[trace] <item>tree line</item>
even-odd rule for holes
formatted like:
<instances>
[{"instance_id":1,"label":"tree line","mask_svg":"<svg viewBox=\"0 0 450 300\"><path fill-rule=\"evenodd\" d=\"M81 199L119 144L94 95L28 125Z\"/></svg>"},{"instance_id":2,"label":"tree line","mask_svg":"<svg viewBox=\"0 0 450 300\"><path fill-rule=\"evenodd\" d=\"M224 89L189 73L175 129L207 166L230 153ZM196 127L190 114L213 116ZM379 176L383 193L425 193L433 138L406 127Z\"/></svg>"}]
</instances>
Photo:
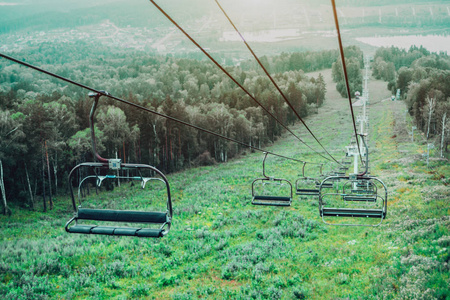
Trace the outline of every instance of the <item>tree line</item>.
<instances>
[{"instance_id":1,"label":"tree line","mask_svg":"<svg viewBox=\"0 0 450 300\"><path fill-rule=\"evenodd\" d=\"M57 74L140 105L253 146L261 147L276 140L282 132L282 128L215 66L208 62L155 55L131 50L113 50L87 43L60 43L48 44L11 54ZM6 198L23 206L33 208L38 198L44 199L44 209L51 208L54 195L65 191L67 174L75 164L92 160L89 126L89 114L92 103L87 91L3 59L0 63L0 160L3 166L0 183L6 192L1 191L6 212ZM165 172L172 172L192 166L226 161L243 150L241 146L132 107L101 97L95 118L98 151L103 157L118 158L125 162L145 163L153 165ZM305 117L324 102L326 87L322 75L310 79L298 66L273 72L273 76L300 116ZM268 78L249 62L245 67L235 66L226 68L247 90L284 124L292 124L298 120L271 84ZM319 61L324 58L328 62L332 61L333 53L320 52L307 54ZM296 53L281 55L285 60L294 60ZM328 63L316 63L315 68L323 68Z\"/></svg>"},{"instance_id":2,"label":"tree line","mask_svg":"<svg viewBox=\"0 0 450 300\"><path fill-rule=\"evenodd\" d=\"M413 117L415 125L424 132L427 140L434 138L440 147L440 154L443 158L444 152L448 152L448 145L450 141L449 129L450 125L449 119L450 115L450 58L447 53L431 53L423 47L418 47L414 46L407 50L395 48L379 48L376 52L372 65L373 75L379 79L383 79L388 82L388 89L392 90L394 95L399 88L402 97L406 102L409 114Z\"/></svg>"}]
</instances>

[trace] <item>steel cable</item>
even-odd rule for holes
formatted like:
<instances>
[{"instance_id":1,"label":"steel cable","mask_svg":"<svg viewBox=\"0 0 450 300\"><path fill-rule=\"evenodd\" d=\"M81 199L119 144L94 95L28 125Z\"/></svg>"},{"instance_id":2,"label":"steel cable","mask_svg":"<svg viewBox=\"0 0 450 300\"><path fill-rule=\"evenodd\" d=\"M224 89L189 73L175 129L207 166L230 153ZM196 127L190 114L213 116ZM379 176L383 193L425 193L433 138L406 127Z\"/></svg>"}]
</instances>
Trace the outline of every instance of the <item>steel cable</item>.
<instances>
[{"instance_id":1,"label":"steel cable","mask_svg":"<svg viewBox=\"0 0 450 300\"><path fill-rule=\"evenodd\" d=\"M48 75L90 91L120 102L131 106L144 111L149 112L156 115L198 130L232 142L236 143L254 150L266 153L282 158L294 161L301 163L306 163L304 161L290 157L282 155L256 147L249 145L237 140L217 133L189 123L153 110L132 102L116 97L104 91L98 90L88 86L45 70L25 62L16 59L10 56L0 53L0 57L2 57L6 59ZM307 163L316 165L320 165L320 163L306 162Z\"/></svg>"},{"instance_id":2,"label":"steel cable","mask_svg":"<svg viewBox=\"0 0 450 300\"><path fill-rule=\"evenodd\" d=\"M331 0L332 4L335 23L335 25L337 32L339 46L341 59L343 70L345 80L349 103L351 113L356 142L357 142L358 150L361 162L363 163L361 151L360 146L358 139L358 134L357 132L355 118L352 103L349 84L347 71L346 68L344 52L341 38L339 25L336 7L335 2L335 0Z\"/></svg>"},{"instance_id":3,"label":"steel cable","mask_svg":"<svg viewBox=\"0 0 450 300\"><path fill-rule=\"evenodd\" d=\"M313 149L308 145L285 125L280 121L252 95L227 71L200 45L172 18L157 4L156 4L154 0L149 0L168 20L174 25L197 47L222 71L242 90L255 102L268 114L278 123L302 143L322 157L327 160L332 161L327 157L326 157L320 153ZM333 156L333 160L337 162Z\"/></svg>"},{"instance_id":4,"label":"steel cable","mask_svg":"<svg viewBox=\"0 0 450 300\"><path fill-rule=\"evenodd\" d=\"M310 129L305 122L300 116L293 106L287 98L273 78L261 62L257 55L254 52L241 33L237 28L234 23L230 18L218 1L219 0L214 0L218 6L230 23L235 30L241 38L246 46L265 73L277 90L296 116L302 123L311 135L317 142L321 147L336 163L340 164L326 149ZM307 146L311 149L317 153L316 151L312 149L308 144Z\"/></svg>"}]
</instances>

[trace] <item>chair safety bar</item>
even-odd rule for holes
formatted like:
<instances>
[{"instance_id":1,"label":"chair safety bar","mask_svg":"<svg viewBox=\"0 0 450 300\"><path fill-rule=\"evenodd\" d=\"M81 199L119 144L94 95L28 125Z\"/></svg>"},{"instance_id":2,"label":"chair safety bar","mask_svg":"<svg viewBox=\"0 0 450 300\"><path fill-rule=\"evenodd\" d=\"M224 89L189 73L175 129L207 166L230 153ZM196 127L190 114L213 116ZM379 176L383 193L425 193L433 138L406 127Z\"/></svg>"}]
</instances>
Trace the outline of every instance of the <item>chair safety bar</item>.
<instances>
[{"instance_id":1,"label":"chair safety bar","mask_svg":"<svg viewBox=\"0 0 450 300\"><path fill-rule=\"evenodd\" d=\"M119 179L132 180L141 181L141 187L144 189L147 182L151 180L158 180L163 181L162 179L158 178L149 177L135 176L129 176L131 177L125 176L109 175L101 176L97 176L93 175L89 177L93 177L97 178L97 186L99 186L100 187L102 183L105 179Z\"/></svg>"}]
</instances>

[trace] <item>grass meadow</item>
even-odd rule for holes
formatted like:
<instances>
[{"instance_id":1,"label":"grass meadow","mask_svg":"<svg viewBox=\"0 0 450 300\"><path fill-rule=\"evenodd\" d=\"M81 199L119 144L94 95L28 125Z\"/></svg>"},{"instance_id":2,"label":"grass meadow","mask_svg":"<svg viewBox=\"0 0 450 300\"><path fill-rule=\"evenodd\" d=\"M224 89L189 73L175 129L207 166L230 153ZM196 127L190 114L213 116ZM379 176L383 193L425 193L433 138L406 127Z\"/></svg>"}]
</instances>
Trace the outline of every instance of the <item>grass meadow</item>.
<instances>
[{"instance_id":1,"label":"grass meadow","mask_svg":"<svg viewBox=\"0 0 450 300\"><path fill-rule=\"evenodd\" d=\"M318 199L295 196L291 207L264 207L251 205L251 182L262 175L262 153L245 153L227 163L195 168L169 175L173 197L174 216L172 229L168 236L158 240L126 237L69 234L64 231L64 224L72 216L70 200L66 195L57 195L54 209L47 213L29 211L14 207L12 217L0 216L0 298L7 299L310 299L450 299L450 216L450 167L447 161L436 159L438 154L433 152L428 169L423 155L427 145L420 132L415 132L415 142L407 135L411 122L402 102L380 101L390 96L385 83L372 79L369 83L371 103L369 107L370 126L369 135L371 174L386 182L389 194L387 217L379 227L346 227L325 225L319 216ZM336 158L343 158L353 132L348 101L339 97L331 81L331 71L322 71L329 85L326 103L317 114L306 118L307 124ZM152 206L152 187L142 190L123 183L112 192L93 193L85 200L113 202L116 207L128 207L145 210ZM281 154L312 162L322 162L322 158L286 134L265 149ZM301 174L301 164L269 156L266 170L269 175L295 181ZM309 144L319 150L302 125L298 123L293 129ZM307 166L307 173L314 176L319 170Z\"/></svg>"}]
</instances>

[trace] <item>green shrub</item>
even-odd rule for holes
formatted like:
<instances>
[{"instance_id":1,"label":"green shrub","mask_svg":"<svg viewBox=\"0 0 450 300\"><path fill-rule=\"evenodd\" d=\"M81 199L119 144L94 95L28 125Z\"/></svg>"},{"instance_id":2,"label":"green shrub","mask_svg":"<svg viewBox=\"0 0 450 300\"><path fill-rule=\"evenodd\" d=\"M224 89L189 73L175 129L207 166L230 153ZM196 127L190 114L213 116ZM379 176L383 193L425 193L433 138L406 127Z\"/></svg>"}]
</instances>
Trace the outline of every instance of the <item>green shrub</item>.
<instances>
[{"instance_id":1,"label":"green shrub","mask_svg":"<svg viewBox=\"0 0 450 300\"><path fill-rule=\"evenodd\" d=\"M306 289L302 287L298 287L300 288L294 288L294 290L292 292L293 298L296 299L308 299L309 297L309 291Z\"/></svg>"},{"instance_id":2,"label":"green shrub","mask_svg":"<svg viewBox=\"0 0 450 300\"><path fill-rule=\"evenodd\" d=\"M142 297L147 296L149 295L150 291L149 287L145 284L141 283L137 284L135 284L129 289L129 293L132 298L138 298Z\"/></svg>"},{"instance_id":3,"label":"green shrub","mask_svg":"<svg viewBox=\"0 0 450 300\"><path fill-rule=\"evenodd\" d=\"M159 287L166 287L176 285L179 283L179 277L174 275L171 275L167 277L163 275L163 277L158 280L157 283Z\"/></svg>"}]
</instances>

